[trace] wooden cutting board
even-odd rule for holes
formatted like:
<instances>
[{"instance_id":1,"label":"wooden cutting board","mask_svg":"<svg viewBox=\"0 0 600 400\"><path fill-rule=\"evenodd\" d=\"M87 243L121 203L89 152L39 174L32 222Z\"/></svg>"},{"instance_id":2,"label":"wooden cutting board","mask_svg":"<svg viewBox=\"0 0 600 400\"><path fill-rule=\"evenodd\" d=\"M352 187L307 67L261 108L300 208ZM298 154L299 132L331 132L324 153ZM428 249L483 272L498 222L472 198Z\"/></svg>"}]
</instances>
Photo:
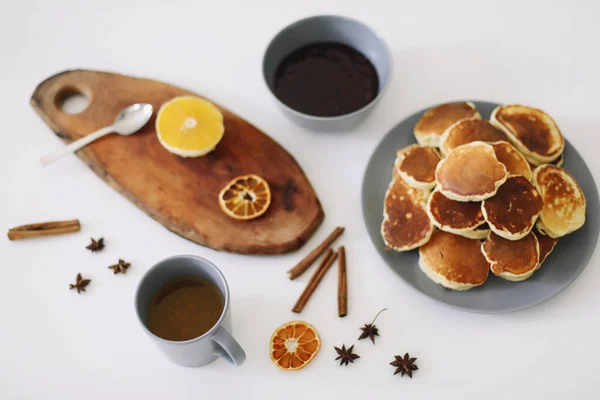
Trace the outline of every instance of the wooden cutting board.
<instances>
[{"instance_id":1,"label":"wooden cutting board","mask_svg":"<svg viewBox=\"0 0 600 400\"><path fill-rule=\"evenodd\" d=\"M316 194L309 181L293 157L276 142L257 128L225 108L218 106L224 115L225 135L214 151L205 156L197 158L183 158L170 153L160 145L154 129L156 112L164 102L176 96L197 94L162 82L97 71L83 70L71 70L52 76L38 86L31 97L31 105L57 136L67 143L112 123L120 110L131 104L140 102L153 104L155 115L140 132L129 136L109 135L78 151L77 155L103 180L168 229L192 241L219 250L249 254L275 254L293 251L306 242L322 222L324 214ZM235 221L221 211L218 202L218 193L232 178L250 173L257 174L267 180L272 190L272 204L263 216L251 221ZM90 101L87 109L76 115L63 113L60 109L63 99L75 93L84 94Z\"/></svg>"}]
</instances>

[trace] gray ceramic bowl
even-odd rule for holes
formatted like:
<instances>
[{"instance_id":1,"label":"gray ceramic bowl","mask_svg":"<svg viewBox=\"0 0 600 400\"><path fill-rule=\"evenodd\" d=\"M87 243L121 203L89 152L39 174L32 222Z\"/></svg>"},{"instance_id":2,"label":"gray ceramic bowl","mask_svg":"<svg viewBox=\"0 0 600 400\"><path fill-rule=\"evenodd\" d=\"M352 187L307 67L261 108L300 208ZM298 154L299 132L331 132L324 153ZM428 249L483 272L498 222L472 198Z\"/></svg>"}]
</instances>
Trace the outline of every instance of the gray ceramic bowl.
<instances>
[{"instance_id":1,"label":"gray ceramic bowl","mask_svg":"<svg viewBox=\"0 0 600 400\"><path fill-rule=\"evenodd\" d=\"M391 55L383 40L372 30L361 22L345 17L328 15L305 18L290 25L276 35L267 48L263 60L263 74L267 85L284 114L295 123L305 128L320 131L342 131L350 129L362 121L373 110L374 106L378 103L389 84L392 67ZM305 114L292 109L280 101L274 93L274 81L276 70L285 57L298 48L318 42L335 42L347 45L356 49L369 59L375 68L379 79L379 91L375 99L362 108L351 113L333 117L322 117Z\"/></svg>"}]
</instances>

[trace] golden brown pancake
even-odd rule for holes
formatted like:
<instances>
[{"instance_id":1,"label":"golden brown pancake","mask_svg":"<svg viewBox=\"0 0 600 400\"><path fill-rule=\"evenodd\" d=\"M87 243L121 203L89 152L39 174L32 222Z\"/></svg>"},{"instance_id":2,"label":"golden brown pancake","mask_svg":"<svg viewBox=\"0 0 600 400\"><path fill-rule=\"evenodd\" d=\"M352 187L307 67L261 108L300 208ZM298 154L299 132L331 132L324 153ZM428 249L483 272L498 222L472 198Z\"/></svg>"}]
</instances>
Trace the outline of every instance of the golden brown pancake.
<instances>
[{"instance_id":1,"label":"golden brown pancake","mask_svg":"<svg viewBox=\"0 0 600 400\"><path fill-rule=\"evenodd\" d=\"M506 168L503 164L499 162L491 145L477 141L457 147L453 150L439 163L435 174L440 192L450 199L458 201L480 201L493 196L500 185L504 183L508 176Z\"/></svg>"},{"instance_id":2,"label":"golden brown pancake","mask_svg":"<svg viewBox=\"0 0 600 400\"><path fill-rule=\"evenodd\" d=\"M432 234L434 228L425 210L425 206L422 199L422 191L410 187L400 178L393 179L386 193L384 201L384 218L381 230L382 236L387 248L399 251L406 251L417 247L427 242Z\"/></svg>"},{"instance_id":3,"label":"golden brown pancake","mask_svg":"<svg viewBox=\"0 0 600 400\"><path fill-rule=\"evenodd\" d=\"M491 231L488 224L484 223L473 230L468 230L462 231L458 234L465 237L472 239L482 240L486 239L489 235Z\"/></svg>"},{"instance_id":4,"label":"golden brown pancake","mask_svg":"<svg viewBox=\"0 0 600 400\"><path fill-rule=\"evenodd\" d=\"M509 142L503 141L498 141L500 142L492 143L496 156L500 162L504 164L508 171L509 175L520 175L525 177L527 179L531 181L532 173L529 163L523 155L513 146Z\"/></svg>"},{"instance_id":5,"label":"golden brown pancake","mask_svg":"<svg viewBox=\"0 0 600 400\"><path fill-rule=\"evenodd\" d=\"M548 164L554 165L558 167L562 167L562 166L564 162L564 153L565 152L561 153L559 157L553 161L552 161Z\"/></svg>"},{"instance_id":6,"label":"golden brown pancake","mask_svg":"<svg viewBox=\"0 0 600 400\"><path fill-rule=\"evenodd\" d=\"M401 178L398 172L400 163L403 157L403 153L402 153L404 149L398 149L396 153L396 157L394 161L394 165L392 171L392 179L394 179Z\"/></svg>"},{"instance_id":7,"label":"golden brown pancake","mask_svg":"<svg viewBox=\"0 0 600 400\"><path fill-rule=\"evenodd\" d=\"M414 134L418 143L424 146L428 146L437 147L441 136L446 129L453 124L458 121L465 118L481 118L473 103L467 102L457 102L444 104L434 107L426 111L416 124L414 130Z\"/></svg>"},{"instance_id":8,"label":"golden brown pancake","mask_svg":"<svg viewBox=\"0 0 600 400\"><path fill-rule=\"evenodd\" d=\"M553 165L557 167L562 167L562 166L564 162L564 152L556 159L546 164L548 164ZM529 162L530 169L533 171L538 166Z\"/></svg>"},{"instance_id":9,"label":"golden brown pancake","mask_svg":"<svg viewBox=\"0 0 600 400\"><path fill-rule=\"evenodd\" d=\"M550 237L538 231L539 232L535 232L536 237L538 240L540 252L540 258L539 263L537 268L538 270L547 257L553 250L559 239Z\"/></svg>"},{"instance_id":10,"label":"golden brown pancake","mask_svg":"<svg viewBox=\"0 0 600 400\"><path fill-rule=\"evenodd\" d=\"M465 231L470 231L474 230L485 222L482 212L480 202L460 202L448 199L437 189L433 191L428 200L427 207L427 212L434 225L440 229L453 233L461 235Z\"/></svg>"},{"instance_id":11,"label":"golden brown pancake","mask_svg":"<svg viewBox=\"0 0 600 400\"><path fill-rule=\"evenodd\" d=\"M520 281L526 279L531 276L538 266L540 257L540 253L538 241L535 235L531 232L522 239L514 241L508 240L501 237L492 232L481 246L482 251L486 259L491 265L491 269L492 273L507 280L516 281Z\"/></svg>"},{"instance_id":12,"label":"golden brown pancake","mask_svg":"<svg viewBox=\"0 0 600 400\"><path fill-rule=\"evenodd\" d=\"M431 147L426 147L418 145L412 145L398 152L398 174L412 187L419 189L431 190L436 184L435 179L435 170L440 160L439 154Z\"/></svg>"},{"instance_id":13,"label":"golden brown pancake","mask_svg":"<svg viewBox=\"0 0 600 400\"><path fill-rule=\"evenodd\" d=\"M541 197L533 185L524 176L511 176L506 181L498 190L494 197L484 200L482 204L482 211L492 231L498 235L509 240L518 240L524 237L530 232L534 225L537 218L542 210L543 203Z\"/></svg>"},{"instance_id":14,"label":"golden brown pancake","mask_svg":"<svg viewBox=\"0 0 600 400\"><path fill-rule=\"evenodd\" d=\"M461 145L477 141L489 142L488 143L508 140L507 134L490 124L489 121L478 118L479 119L465 119L455 123L444 132L440 140L440 150L442 155L446 156L455 148Z\"/></svg>"},{"instance_id":15,"label":"golden brown pancake","mask_svg":"<svg viewBox=\"0 0 600 400\"><path fill-rule=\"evenodd\" d=\"M517 105L504 105L496 108L492 113L490 120L492 124L505 132L512 143L532 164L537 165L548 163L558 158L564 149L564 139L558 127L552 118L543 111L532 107Z\"/></svg>"},{"instance_id":16,"label":"golden brown pancake","mask_svg":"<svg viewBox=\"0 0 600 400\"><path fill-rule=\"evenodd\" d=\"M533 177L532 182L542 197L544 205L537 224L538 229L549 236L555 238L561 237L578 229L585 223L586 201L584 194L574 178L562 168L547 164L537 167L533 172Z\"/></svg>"},{"instance_id":17,"label":"golden brown pancake","mask_svg":"<svg viewBox=\"0 0 600 400\"><path fill-rule=\"evenodd\" d=\"M410 146L397 150L396 156L393 169L392 175L392 179L403 179L399 172L399 167L404 157L404 154ZM432 190L426 189L419 189L415 188L416 192L422 196L421 201L426 202Z\"/></svg>"},{"instance_id":18,"label":"golden brown pancake","mask_svg":"<svg viewBox=\"0 0 600 400\"><path fill-rule=\"evenodd\" d=\"M488 223L486 222L479 226L473 231L464 236L466 236L471 238L476 239L482 240L487 238L491 232L491 230Z\"/></svg>"},{"instance_id":19,"label":"golden brown pancake","mask_svg":"<svg viewBox=\"0 0 600 400\"><path fill-rule=\"evenodd\" d=\"M471 239L443 231L437 230L432 235L430 241L419 248L419 266L427 276L435 282L447 288L455 290L466 290L484 283L488 276L490 266L481 252L481 245L479 240Z\"/></svg>"}]
</instances>

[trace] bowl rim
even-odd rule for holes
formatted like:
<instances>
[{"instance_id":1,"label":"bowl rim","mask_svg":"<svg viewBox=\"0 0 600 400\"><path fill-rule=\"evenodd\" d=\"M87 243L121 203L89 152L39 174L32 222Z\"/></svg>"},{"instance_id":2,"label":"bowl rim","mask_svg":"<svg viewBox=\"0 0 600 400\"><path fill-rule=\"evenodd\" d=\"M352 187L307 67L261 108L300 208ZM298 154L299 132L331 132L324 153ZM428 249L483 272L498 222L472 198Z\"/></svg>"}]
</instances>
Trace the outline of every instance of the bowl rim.
<instances>
[{"instance_id":1,"label":"bowl rim","mask_svg":"<svg viewBox=\"0 0 600 400\"><path fill-rule=\"evenodd\" d=\"M385 40L376 31L366 24L353 18L332 14L322 14L307 17L297 20L287 25L276 33L269 42L263 53L262 64L262 72L263 80L268 90L275 99L278 104L289 112L299 117L316 121L333 121L346 119L362 113L376 105L385 93L390 85L392 79L393 69L393 62L391 52ZM286 32L298 27L298 26L314 19L334 19L343 20L360 26L371 33L382 45L384 49L387 61L388 71L387 78L384 83L380 87L379 93L368 103L362 107L350 113L334 116L317 116L300 112L283 103L276 95L270 86L268 82L265 69L267 54L275 41L277 39Z\"/></svg>"}]
</instances>

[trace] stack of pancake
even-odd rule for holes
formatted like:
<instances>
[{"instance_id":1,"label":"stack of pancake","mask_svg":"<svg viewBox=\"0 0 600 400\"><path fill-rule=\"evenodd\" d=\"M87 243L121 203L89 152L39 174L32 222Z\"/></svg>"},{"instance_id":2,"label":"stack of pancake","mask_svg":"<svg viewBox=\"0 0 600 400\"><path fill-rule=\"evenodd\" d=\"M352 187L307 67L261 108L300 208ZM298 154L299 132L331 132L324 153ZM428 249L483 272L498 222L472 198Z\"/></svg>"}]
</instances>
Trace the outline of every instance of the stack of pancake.
<instances>
[{"instance_id":1,"label":"stack of pancake","mask_svg":"<svg viewBox=\"0 0 600 400\"><path fill-rule=\"evenodd\" d=\"M391 182L385 196L382 235L387 248L396 251L419 249L419 266L426 275L436 283L453 290L466 290L484 283L490 273L511 281L521 281L530 277L542 264L560 238L580 228L585 222L586 201L583 192L573 177L562 168L564 140L559 128L550 116L541 110L521 105L502 105L494 110L489 121L483 119L473 103L445 103L426 111L413 129L418 143L397 151Z\"/></svg>"}]
</instances>

